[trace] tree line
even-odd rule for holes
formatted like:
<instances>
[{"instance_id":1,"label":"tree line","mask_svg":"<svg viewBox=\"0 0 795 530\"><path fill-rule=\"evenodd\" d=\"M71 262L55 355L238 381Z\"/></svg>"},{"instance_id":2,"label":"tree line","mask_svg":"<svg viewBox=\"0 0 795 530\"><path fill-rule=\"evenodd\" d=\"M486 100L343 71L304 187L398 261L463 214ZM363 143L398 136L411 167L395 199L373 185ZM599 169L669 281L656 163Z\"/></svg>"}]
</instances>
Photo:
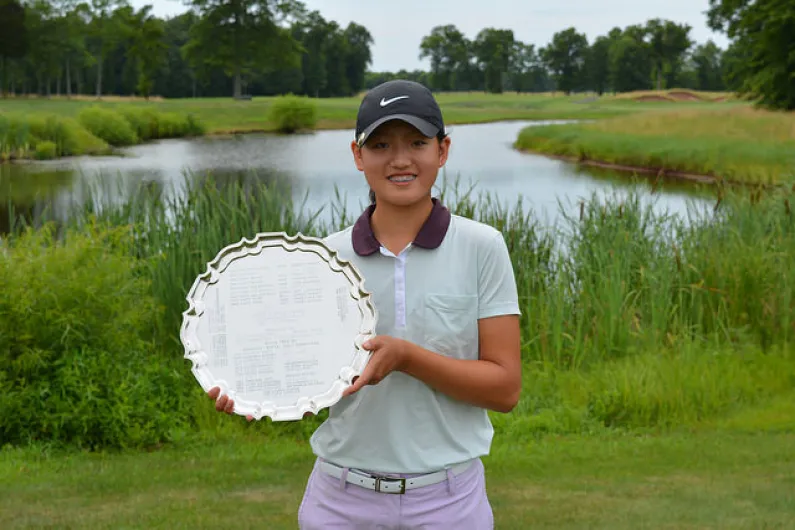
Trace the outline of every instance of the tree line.
<instances>
[{"instance_id":1,"label":"tree line","mask_svg":"<svg viewBox=\"0 0 795 530\"><path fill-rule=\"evenodd\" d=\"M691 26L666 20L653 19L643 24L614 29L590 42L584 34L571 27L555 33L548 45L540 47L517 40L512 30L493 28L482 29L474 39L469 39L454 25L437 26L421 41L419 58L429 58L431 71L372 74L369 78L375 83L396 76L414 76L436 90L445 91L529 92L560 91L568 94L575 92L620 92L677 87L711 91L725 91L730 85L727 68L731 57L712 41L696 45L690 36Z\"/></svg>"},{"instance_id":2,"label":"tree line","mask_svg":"<svg viewBox=\"0 0 795 530\"><path fill-rule=\"evenodd\" d=\"M352 22L345 27L326 19L297 0L188 0L186 13L164 19L153 16L151 4L136 10L125 0L0 0L0 87L3 93L50 95L54 94L137 95L148 97L152 94L170 98L263 95L291 93L321 97L353 95L364 88L365 73L371 61L372 35L362 26Z\"/></svg>"},{"instance_id":3,"label":"tree line","mask_svg":"<svg viewBox=\"0 0 795 530\"><path fill-rule=\"evenodd\" d=\"M795 18L795 3L782 0L711 0L706 22L711 28L727 33L732 44L724 51L711 40L700 44L691 39L691 26L657 18L622 28L616 27L590 41L572 26L557 32L545 46L523 43L509 29L485 28L470 40L453 24L437 26L419 42L418 58L430 61L429 71L369 72L374 39L366 28L353 22L344 27L308 9L298 0L185 0L188 12L163 20L151 14L151 5L135 10L124 0L0 0L0 86L4 93L130 95L176 97L269 95L289 93L319 97L349 96L396 76L420 81L436 91L537 92L549 91L611 93L676 87L712 91L730 90L740 92L771 108L795 108Z\"/></svg>"}]
</instances>

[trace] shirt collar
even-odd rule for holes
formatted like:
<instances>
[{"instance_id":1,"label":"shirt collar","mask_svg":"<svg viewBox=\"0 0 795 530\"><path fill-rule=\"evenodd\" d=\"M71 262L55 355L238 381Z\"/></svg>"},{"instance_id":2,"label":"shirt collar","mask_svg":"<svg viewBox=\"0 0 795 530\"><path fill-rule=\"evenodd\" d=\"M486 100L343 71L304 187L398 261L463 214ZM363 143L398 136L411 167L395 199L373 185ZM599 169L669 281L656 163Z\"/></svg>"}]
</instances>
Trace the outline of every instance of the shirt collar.
<instances>
[{"instance_id":1,"label":"shirt collar","mask_svg":"<svg viewBox=\"0 0 795 530\"><path fill-rule=\"evenodd\" d=\"M451 221L451 213L438 199L432 198L433 206L431 212L414 239L413 245L427 249L434 249L439 247L444 239ZM371 223L371 217L376 205L370 205L354 224L352 232L352 242L354 251L361 256L367 256L373 254L379 250L381 246L373 233Z\"/></svg>"}]
</instances>

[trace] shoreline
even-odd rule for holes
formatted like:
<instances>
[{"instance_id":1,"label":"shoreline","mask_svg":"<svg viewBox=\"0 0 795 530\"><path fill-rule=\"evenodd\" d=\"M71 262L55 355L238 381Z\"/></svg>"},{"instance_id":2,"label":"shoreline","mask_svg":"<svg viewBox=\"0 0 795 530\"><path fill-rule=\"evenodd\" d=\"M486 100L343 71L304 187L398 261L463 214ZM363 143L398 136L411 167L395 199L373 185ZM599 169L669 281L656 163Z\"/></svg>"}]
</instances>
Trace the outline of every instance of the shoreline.
<instances>
[{"instance_id":1,"label":"shoreline","mask_svg":"<svg viewBox=\"0 0 795 530\"><path fill-rule=\"evenodd\" d=\"M335 121L329 120L325 123L320 122L312 129L301 130L291 133L281 133L273 128L254 127L250 128L217 129L198 136L188 136L164 138L159 138L124 147L142 146L165 140L185 140L205 138L217 138L248 135L253 134L270 134L280 136L298 136L320 132L335 132L350 130L352 134L355 127L355 121ZM464 125L482 125L505 122L543 122L556 121L577 122L582 120L563 118L486 118L472 121L446 120L445 126ZM66 160L78 157L101 157L114 156L123 157L124 155L118 153L119 147L112 147L109 151L97 154L85 154L61 156L49 159L37 159L32 157L0 159L0 166L4 165L49 162L60 160Z\"/></svg>"},{"instance_id":2,"label":"shoreline","mask_svg":"<svg viewBox=\"0 0 795 530\"><path fill-rule=\"evenodd\" d=\"M648 167L614 163L567 155L555 155L527 148L515 147L518 152L535 155L583 166L593 167L627 173L638 173L646 175L655 175L658 179L665 179L694 184L718 185L723 184L756 188L773 188L786 187L786 184L775 184L753 183L723 178L715 175L692 173L660 167Z\"/></svg>"}]
</instances>

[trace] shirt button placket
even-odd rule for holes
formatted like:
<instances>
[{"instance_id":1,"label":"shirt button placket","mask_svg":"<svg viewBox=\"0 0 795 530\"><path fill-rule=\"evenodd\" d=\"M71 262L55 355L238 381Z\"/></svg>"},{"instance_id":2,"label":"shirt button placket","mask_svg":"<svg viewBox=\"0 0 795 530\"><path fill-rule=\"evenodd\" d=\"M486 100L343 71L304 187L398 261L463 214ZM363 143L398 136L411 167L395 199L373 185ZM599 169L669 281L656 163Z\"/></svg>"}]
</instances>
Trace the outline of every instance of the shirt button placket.
<instances>
[{"instance_id":1,"label":"shirt button placket","mask_svg":"<svg viewBox=\"0 0 795 530\"><path fill-rule=\"evenodd\" d=\"M401 329L406 329L406 279L405 275L406 271L406 251L397 256L395 260L395 323L396 328Z\"/></svg>"}]
</instances>

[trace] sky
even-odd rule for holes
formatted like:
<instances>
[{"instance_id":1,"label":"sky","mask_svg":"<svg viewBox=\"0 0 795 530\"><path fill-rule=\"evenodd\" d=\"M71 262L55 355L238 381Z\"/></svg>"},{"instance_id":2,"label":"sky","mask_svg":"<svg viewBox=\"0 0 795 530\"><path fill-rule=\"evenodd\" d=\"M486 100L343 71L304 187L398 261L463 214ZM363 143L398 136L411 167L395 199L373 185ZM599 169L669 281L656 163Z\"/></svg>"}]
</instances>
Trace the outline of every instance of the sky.
<instances>
[{"instance_id":1,"label":"sky","mask_svg":"<svg viewBox=\"0 0 795 530\"><path fill-rule=\"evenodd\" d=\"M438 25L453 24L469 38L474 39L480 30L487 27L513 30L515 38L525 43L544 47L556 32L572 26L588 37L589 42L613 28L643 23L650 18L660 18L688 24L692 27L691 38L700 44L710 39L724 49L729 44L724 34L712 32L706 25L709 0L423 0L303 0L309 10L317 10L326 20L333 20L345 27L351 20L366 27L374 38L372 49L373 61L369 69L373 71L388 71L428 69L428 60L419 60L419 48L422 38ZM150 3L155 14L161 17L172 16L183 12L187 9L181 0L130 0L136 9Z\"/></svg>"}]
</instances>

